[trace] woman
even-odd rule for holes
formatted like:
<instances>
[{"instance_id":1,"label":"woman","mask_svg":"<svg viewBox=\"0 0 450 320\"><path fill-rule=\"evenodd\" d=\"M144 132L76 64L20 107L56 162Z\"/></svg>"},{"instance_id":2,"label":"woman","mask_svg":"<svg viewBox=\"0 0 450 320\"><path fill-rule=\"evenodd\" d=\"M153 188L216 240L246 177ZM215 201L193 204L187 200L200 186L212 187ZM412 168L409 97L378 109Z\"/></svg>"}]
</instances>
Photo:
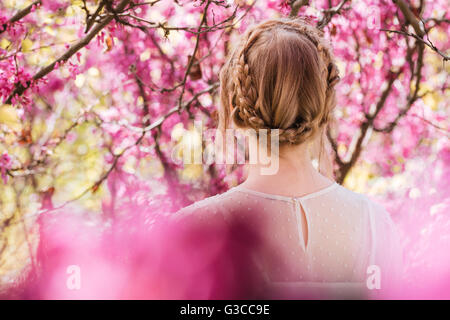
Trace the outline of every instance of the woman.
<instances>
[{"instance_id":1,"label":"woman","mask_svg":"<svg viewBox=\"0 0 450 320\"><path fill-rule=\"evenodd\" d=\"M221 102L219 117L221 131L231 128L252 129L256 132L267 128L272 139L279 144L279 150L269 153L277 156L277 171L271 174L263 174L263 169L266 165L260 162L248 164L248 177L242 184L222 194L201 201L181 210L178 216L194 216L203 221L245 225L245 233L252 234L252 239L257 239L251 250L252 259L264 277L266 286L265 296L289 298L362 298L391 286L398 275L400 254L397 236L392 221L384 209L364 196L351 192L316 170L312 164L309 146L321 140L335 103L335 86L339 78L330 47L319 30L299 19L274 19L254 26L245 33L236 47L230 54L220 74ZM321 158L319 167L325 166ZM258 133L253 143L259 139Z\"/></svg>"}]
</instances>

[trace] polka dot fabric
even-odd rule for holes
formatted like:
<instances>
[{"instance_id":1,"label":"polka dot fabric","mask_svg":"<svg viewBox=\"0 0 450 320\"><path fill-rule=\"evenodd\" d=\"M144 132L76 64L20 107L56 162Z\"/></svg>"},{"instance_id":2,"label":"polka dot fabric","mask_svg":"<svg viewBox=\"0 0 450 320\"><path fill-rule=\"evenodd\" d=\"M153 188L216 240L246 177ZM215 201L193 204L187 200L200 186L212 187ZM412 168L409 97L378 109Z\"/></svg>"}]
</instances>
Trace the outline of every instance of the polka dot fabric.
<instances>
[{"instance_id":1,"label":"polka dot fabric","mask_svg":"<svg viewBox=\"0 0 450 320\"><path fill-rule=\"evenodd\" d=\"M237 186L222 194L198 202L179 211L175 216L195 215L204 220L221 218L228 223L243 223L253 232L259 235L260 244L254 253L255 260L264 274L268 284L283 291L296 293L317 291L329 293L333 293L333 297L339 297L349 292L356 292L358 298L366 294L367 267L374 264L380 267L384 281L389 282L398 277L401 264L401 251L396 230L387 212L380 206L363 196L334 183L325 189L300 197L289 197L264 193Z\"/></svg>"}]
</instances>

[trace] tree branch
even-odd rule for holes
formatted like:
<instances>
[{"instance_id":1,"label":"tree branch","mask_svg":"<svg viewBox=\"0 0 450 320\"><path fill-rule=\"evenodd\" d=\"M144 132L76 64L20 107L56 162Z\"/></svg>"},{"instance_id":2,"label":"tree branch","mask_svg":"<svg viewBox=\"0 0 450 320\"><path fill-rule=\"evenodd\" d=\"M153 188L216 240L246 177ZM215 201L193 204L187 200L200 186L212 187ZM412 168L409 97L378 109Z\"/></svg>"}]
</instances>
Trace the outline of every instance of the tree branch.
<instances>
[{"instance_id":1,"label":"tree branch","mask_svg":"<svg viewBox=\"0 0 450 320\"><path fill-rule=\"evenodd\" d=\"M380 29L380 31L390 32L412 37L418 41L423 43L423 44L427 46L437 53L442 57L444 61L448 61L450 60L450 56L447 55L441 51L432 43L429 40L427 41L415 34L403 31L384 29Z\"/></svg>"},{"instance_id":2,"label":"tree branch","mask_svg":"<svg viewBox=\"0 0 450 320\"><path fill-rule=\"evenodd\" d=\"M374 113L366 116L366 120L362 122L360 128L360 132L355 145L354 149L351 154L350 159L342 164L339 169L337 179L339 183L342 183L350 170L358 159L362 151L363 143L365 140L367 134L373 126L374 121L379 113L383 108L390 93L394 82L398 78L400 71L394 73L390 72L389 79L386 87L377 103Z\"/></svg>"},{"instance_id":3,"label":"tree branch","mask_svg":"<svg viewBox=\"0 0 450 320\"><path fill-rule=\"evenodd\" d=\"M299 11L302 6L307 5L309 1L307 0L293 0L290 2L291 10L289 16L292 17L297 17Z\"/></svg>"},{"instance_id":4,"label":"tree branch","mask_svg":"<svg viewBox=\"0 0 450 320\"><path fill-rule=\"evenodd\" d=\"M2 25L1 28L0 33L6 31L8 24L10 24L14 23L18 21L30 13L31 13L33 7L41 4L41 0L36 0L38 1L35 1L31 4L25 8L17 12L14 16L9 19L8 23Z\"/></svg>"},{"instance_id":5,"label":"tree branch","mask_svg":"<svg viewBox=\"0 0 450 320\"><path fill-rule=\"evenodd\" d=\"M424 31L420 25L420 21L419 20L410 9L408 4L403 0L393 0L393 1L399 8L403 14L405 18L414 29L416 34L420 37L424 37Z\"/></svg>"},{"instance_id":6,"label":"tree branch","mask_svg":"<svg viewBox=\"0 0 450 320\"><path fill-rule=\"evenodd\" d=\"M409 95L406 106L398 113L394 120L389 123L383 128L378 128L374 127L374 131L379 132L390 133L397 125L401 118L403 118L409 111L415 102L419 97L418 93L420 89L420 82L422 78L423 59L424 49L424 45L419 42L418 45L418 53L416 69L414 75L416 79L415 80L413 93Z\"/></svg>"},{"instance_id":7,"label":"tree branch","mask_svg":"<svg viewBox=\"0 0 450 320\"><path fill-rule=\"evenodd\" d=\"M324 10L324 15L322 19L318 22L317 27L317 28L322 29L330 22L334 15L339 14L340 14L343 9L344 4L349 1L347 0L342 0L337 6Z\"/></svg>"},{"instance_id":8,"label":"tree branch","mask_svg":"<svg viewBox=\"0 0 450 320\"><path fill-rule=\"evenodd\" d=\"M67 61L71 57L81 49L87 45L98 33L112 21L114 17L111 15L105 17L103 21L99 23L83 38L70 47L66 52L57 59L39 71L33 76L32 80L27 82L25 86L21 84L23 83L18 83L13 91L6 100L4 104L11 104L12 100L15 96L19 96L23 94L30 86L32 82L38 80L42 78L54 70L56 64ZM123 10L130 1L131 0L122 0L118 5L115 10L119 12Z\"/></svg>"}]
</instances>

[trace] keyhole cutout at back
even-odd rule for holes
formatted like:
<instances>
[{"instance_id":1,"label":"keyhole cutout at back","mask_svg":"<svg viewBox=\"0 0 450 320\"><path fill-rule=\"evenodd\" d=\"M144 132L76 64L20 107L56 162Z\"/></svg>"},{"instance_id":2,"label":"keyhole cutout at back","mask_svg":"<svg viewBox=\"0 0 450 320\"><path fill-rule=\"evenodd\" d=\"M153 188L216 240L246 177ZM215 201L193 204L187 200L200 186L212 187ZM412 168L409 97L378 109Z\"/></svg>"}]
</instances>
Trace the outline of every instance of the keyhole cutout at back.
<instances>
[{"instance_id":1,"label":"keyhole cutout at back","mask_svg":"<svg viewBox=\"0 0 450 320\"><path fill-rule=\"evenodd\" d=\"M303 249L306 251L308 244L309 237L308 224L308 220L304 208L299 199L293 198L294 204L294 209L297 221L298 228L299 240Z\"/></svg>"},{"instance_id":2,"label":"keyhole cutout at back","mask_svg":"<svg viewBox=\"0 0 450 320\"><path fill-rule=\"evenodd\" d=\"M306 215L304 211L303 206L300 206L302 231L304 247L306 251L306 249L308 245L308 236L309 238L308 229L308 223L306 217Z\"/></svg>"}]
</instances>

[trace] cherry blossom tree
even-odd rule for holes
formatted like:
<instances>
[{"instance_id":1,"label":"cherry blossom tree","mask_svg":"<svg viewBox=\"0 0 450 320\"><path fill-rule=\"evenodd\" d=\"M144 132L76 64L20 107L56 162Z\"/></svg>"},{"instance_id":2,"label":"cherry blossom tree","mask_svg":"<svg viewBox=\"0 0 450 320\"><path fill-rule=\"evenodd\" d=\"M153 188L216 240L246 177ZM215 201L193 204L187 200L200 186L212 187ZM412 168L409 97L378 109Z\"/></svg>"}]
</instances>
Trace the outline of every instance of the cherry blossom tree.
<instances>
[{"instance_id":1,"label":"cherry blossom tree","mask_svg":"<svg viewBox=\"0 0 450 320\"><path fill-rule=\"evenodd\" d=\"M333 156L336 181L356 190L372 192L394 207L393 199L398 199L397 181L401 181L403 201L407 203L420 190L416 163L429 165L431 185L448 178L449 131L448 127L450 24L448 0L318 0L237 0L233 1L217 0L42 0L38 1L8 0L0 4L0 169L2 179L0 205L0 271L8 279L35 262L34 253L39 243L39 219L42 214L76 204L108 221L133 210L136 202L158 212L172 212L199 199L222 192L243 179L243 167L193 164L185 165L174 162L172 152L175 145L188 139L196 139L193 120L201 120L207 128L215 128L218 103L218 73L226 55L237 36L251 24L270 17L303 16L325 32L332 44L342 79L337 87L337 104L334 121L327 132L328 143ZM443 204L448 208L448 198L443 192L427 208ZM397 210L394 214L400 219L409 215L407 211Z\"/></svg>"}]
</instances>

